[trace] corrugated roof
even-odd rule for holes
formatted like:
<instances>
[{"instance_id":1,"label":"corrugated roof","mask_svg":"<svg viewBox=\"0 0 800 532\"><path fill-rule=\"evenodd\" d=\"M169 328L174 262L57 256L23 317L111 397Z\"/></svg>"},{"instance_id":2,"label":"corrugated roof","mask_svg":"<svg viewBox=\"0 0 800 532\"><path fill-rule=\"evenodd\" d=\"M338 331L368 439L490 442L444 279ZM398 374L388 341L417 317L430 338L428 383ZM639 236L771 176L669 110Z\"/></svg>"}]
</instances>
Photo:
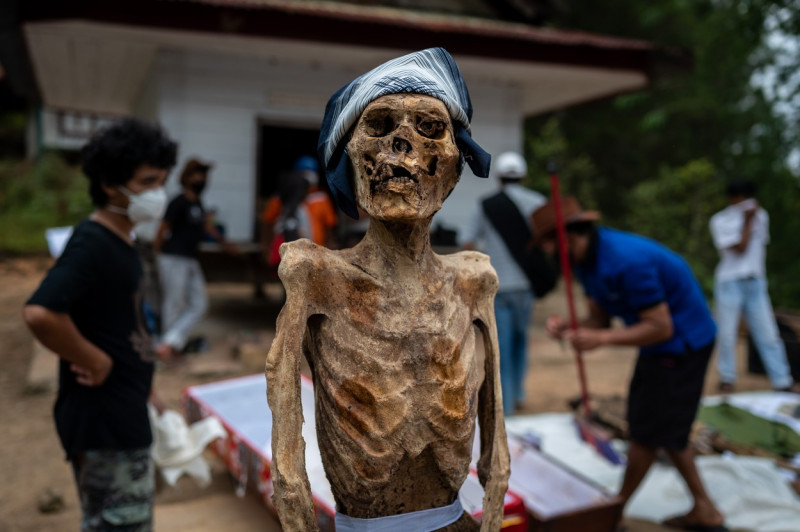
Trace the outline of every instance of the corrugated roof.
<instances>
[{"instance_id":1,"label":"corrugated roof","mask_svg":"<svg viewBox=\"0 0 800 532\"><path fill-rule=\"evenodd\" d=\"M495 19L500 18L497 7L505 5L506 0L389 0L327 0L339 3L361 6L384 6L417 11L474 16Z\"/></svg>"},{"instance_id":2,"label":"corrugated roof","mask_svg":"<svg viewBox=\"0 0 800 532\"><path fill-rule=\"evenodd\" d=\"M626 39L583 32L563 30L461 15L452 15L373 5L363 6L339 2L308 0L162 0L169 2L179 2L245 9L262 10L266 9L282 11L288 14L307 15L354 22L371 23L446 32L468 33L477 36L488 36L509 38L541 43L571 46L588 46L596 48L638 50L656 50L654 45L645 41Z\"/></svg>"}]
</instances>

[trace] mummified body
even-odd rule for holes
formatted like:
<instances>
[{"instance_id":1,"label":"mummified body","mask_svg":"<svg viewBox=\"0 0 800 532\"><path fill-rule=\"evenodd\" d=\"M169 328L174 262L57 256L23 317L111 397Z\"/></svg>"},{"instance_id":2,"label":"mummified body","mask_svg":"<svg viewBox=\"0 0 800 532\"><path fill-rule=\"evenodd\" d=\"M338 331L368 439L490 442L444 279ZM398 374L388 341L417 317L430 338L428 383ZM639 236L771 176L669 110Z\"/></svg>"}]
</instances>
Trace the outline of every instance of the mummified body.
<instances>
[{"instance_id":1,"label":"mummified body","mask_svg":"<svg viewBox=\"0 0 800 532\"><path fill-rule=\"evenodd\" d=\"M313 373L316 403L316 423L323 463L340 513L357 518L373 518L441 507L453 503L468 472L477 415L482 433L479 475L486 489L482 530L500 530L508 471L508 453L503 422L493 301L498 282L486 256L472 251L439 257L430 249L429 230L432 218L459 179L459 155L448 110L439 99L415 94L392 94L373 100L361 114L348 145L358 205L372 218L365 238L353 249L332 251L303 240L283 245L280 272L288 297L278 321L278 333L267 358L268 399L274 415L273 438L275 501L284 530L315 530L312 496L305 472L299 375L301 355L306 357ZM478 526L466 513L444 530L474 530Z\"/></svg>"}]
</instances>

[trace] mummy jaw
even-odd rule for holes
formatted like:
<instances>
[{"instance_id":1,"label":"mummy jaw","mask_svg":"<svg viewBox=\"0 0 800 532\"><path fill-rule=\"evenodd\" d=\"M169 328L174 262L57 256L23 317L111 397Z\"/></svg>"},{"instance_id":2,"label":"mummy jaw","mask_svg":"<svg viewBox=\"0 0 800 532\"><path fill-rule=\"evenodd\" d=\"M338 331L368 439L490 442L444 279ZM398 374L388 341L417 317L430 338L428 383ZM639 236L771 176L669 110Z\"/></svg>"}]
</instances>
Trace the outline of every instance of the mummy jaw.
<instances>
[{"instance_id":1,"label":"mummy jaw","mask_svg":"<svg viewBox=\"0 0 800 532\"><path fill-rule=\"evenodd\" d=\"M411 171L401 166L387 165L380 168L370 183L370 188L373 193L384 190L391 190L398 191L412 187L416 187L418 181Z\"/></svg>"}]
</instances>

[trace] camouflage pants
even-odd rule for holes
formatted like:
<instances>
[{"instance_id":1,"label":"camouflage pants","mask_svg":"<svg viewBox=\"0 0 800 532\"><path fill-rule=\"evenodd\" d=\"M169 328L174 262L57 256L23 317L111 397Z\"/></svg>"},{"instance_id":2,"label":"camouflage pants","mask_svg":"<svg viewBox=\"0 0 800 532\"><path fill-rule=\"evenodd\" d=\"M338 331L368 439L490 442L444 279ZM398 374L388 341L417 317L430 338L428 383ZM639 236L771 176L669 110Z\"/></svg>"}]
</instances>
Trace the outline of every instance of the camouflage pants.
<instances>
[{"instance_id":1,"label":"camouflage pants","mask_svg":"<svg viewBox=\"0 0 800 532\"><path fill-rule=\"evenodd\" d=\"M154 492L154 469L149 448L132 450L114 451L86 451L72 460L83 516L80 532L105 532L109 531L132 532L150 532L153 528L152 512Z\"/></svg>"}]
</instances>

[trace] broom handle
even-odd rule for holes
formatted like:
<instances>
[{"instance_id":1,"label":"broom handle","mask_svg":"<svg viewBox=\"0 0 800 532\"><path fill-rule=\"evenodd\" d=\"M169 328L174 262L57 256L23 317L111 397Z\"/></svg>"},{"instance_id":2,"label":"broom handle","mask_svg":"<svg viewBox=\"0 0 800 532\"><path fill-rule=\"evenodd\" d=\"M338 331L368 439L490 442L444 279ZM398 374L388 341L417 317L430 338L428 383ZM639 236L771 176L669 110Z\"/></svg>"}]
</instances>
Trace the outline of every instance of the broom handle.
<instances>
[{"instance_id":1,"label":"broom handle","mask_svg":"<svg viewBox=\"0 0 800 532\"><path fill-rule=\"evenodd\" d=\"M558 175L553 165L550 167L550 175L551 197L554 207L559 248L560 262L566 290L569 313L570 329L574 331L578 329L578 324L573 296L571 272L567 248L565 223L562 206ZM590 413L588 390L582 353L579 349L575 348L575 357L578 371L582 404L585 415L588 417Z\"/></svg>"}]
</instances>

